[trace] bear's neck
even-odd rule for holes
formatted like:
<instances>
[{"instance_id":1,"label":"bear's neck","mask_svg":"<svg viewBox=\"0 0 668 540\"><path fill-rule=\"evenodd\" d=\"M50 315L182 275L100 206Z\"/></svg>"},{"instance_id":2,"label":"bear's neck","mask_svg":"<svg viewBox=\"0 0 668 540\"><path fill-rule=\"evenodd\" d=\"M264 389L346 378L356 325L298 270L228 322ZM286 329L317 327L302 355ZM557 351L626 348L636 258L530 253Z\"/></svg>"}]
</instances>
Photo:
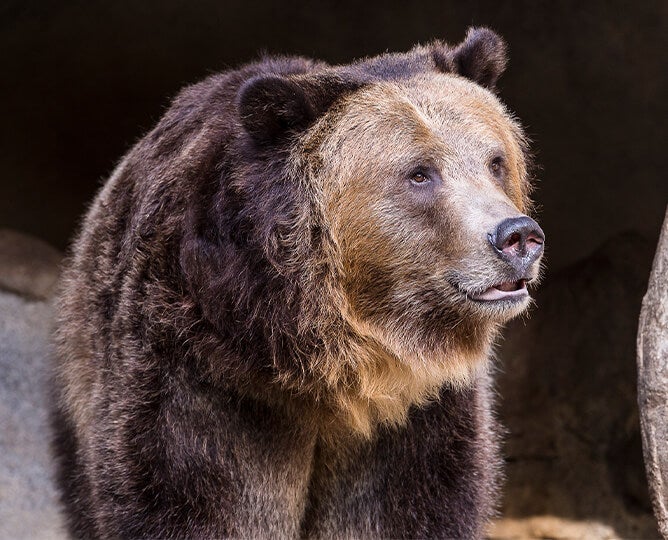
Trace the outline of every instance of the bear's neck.
<instances>
[{"instance_id":1,"label":"bear's neck","mask_svg":"<svg viewBox=\"0 0 668 540\"><path fill-rule=\"evenodd\" d=\"M493 337L491 333L486 340L482 340L474 347L449 343L429 356L398 356L372 338L348 337L330 357L317 362L317 366L327 366L323 373L323 379L328 386L333 413L338 417L338 423L368 438L379 424L401 425L405 422L411 407L422 406L438 397L439 391L446 385L454 389L468 388L487 370Z\"/></svg>"},{"instance_id":2,"label":"bear's neck","mask_svg":"<svg viewBox=\"0 0 668 540\"><path fill-rule=\"evenodd\" d=\"M273 320L282 320L287 325L263 334L268 341L265 350L269 353L268 364L273 366L264 385L257 388L259 398L264 391L280 401L288 395L311 403L324 433L351 432L369 438L379 425L400 425L406 422L411 407L422 406L437 398L444 385L456 390L471 387L488 368L493 341L499 331L497 325L461 322L447 340L428 351L411 350L399 341L394 341L380 329L356 321L346 308L345 301L333 282L324 279L313 280L300 290L298 316L289 323L283 317L275 316Z\"/></svg>"}]
</instances>

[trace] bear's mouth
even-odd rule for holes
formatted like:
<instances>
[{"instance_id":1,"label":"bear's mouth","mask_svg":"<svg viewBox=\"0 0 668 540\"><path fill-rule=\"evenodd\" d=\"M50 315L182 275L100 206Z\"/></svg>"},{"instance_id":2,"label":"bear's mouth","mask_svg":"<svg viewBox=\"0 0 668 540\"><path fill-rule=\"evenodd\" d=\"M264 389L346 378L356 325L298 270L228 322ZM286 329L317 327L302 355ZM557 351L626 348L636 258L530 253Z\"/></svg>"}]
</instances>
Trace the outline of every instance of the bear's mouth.
<instances>
[{"instance_id":1,"label":"bear's mouth","mask_svg":"<svg viewBox=\"0 0 668 540\"><path fill-rule=\"evenodd\" d=\"M528 291L526 286L528 279L519 279L521 280L504 282L494 285L481 292L473 294L469 294L469 299L481 302L517 301L522 300L528 296Z\"/></svg>"}]
</instances>

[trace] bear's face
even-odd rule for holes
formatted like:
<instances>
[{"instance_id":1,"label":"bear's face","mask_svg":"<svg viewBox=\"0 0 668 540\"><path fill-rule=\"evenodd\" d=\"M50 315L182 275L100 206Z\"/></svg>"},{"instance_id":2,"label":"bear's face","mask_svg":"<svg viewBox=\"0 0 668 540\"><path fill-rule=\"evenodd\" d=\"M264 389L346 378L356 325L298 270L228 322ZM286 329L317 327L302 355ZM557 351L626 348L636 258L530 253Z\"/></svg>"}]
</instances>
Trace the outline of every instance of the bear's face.
<instances>
[{"instance_id":1,"label":"bear's face","mask_svg":"<svg viewBox=\"0 0 668 540\"><path fill-rule=\"evenodd\" d=\"M492 94L462 77L445 74L425 74L399 83L379 83L352 94L328 122L336 127L329 131L320 149L322 166L316 180L323 194L323 208L336 252L331 257L340 262L340 284L347 303L343 311L357 330L375 337L389 349L414 357L427 357L455 341L459 329L477 334L524 311L531 301L524 285L538 276L540 256L517 268L501 257L490 240L502 221L522 216L528 205L528 185L522 131ZM535 241L543 242L538 232Z\"/></svg>"},{"instance_id":2,"label":"bear's face","mask_svg":"<svg viewBox=\"0 0 668 540\"><path fill-rule=\"evenodd\" d=\"M302 360L295 378L281 371L280 380L296 392L303 392L305 379L314 382L310 389L332 391L338 408L356 430L368 433L373 422L401 422L412 405L434 396L445 382L457 385L472 381L480 368L484 368L499 324L524 311L531 301L525 285L538 277L544 236L537 224L525 214L530 208L524 137L520 127L491 92L505 65L505 47L499 37L487 29L471 29L463 43L453 48L441 42L416 48L406 55L376 57L354 64L301 75L260 75L246 82L239 92L237 106L244 133L240 153L251 163L237 182L251 202L261 193L278 194L276 199L247 211L247 215L264 216L260 244L277 275L294 290L300 306L287 318L288 336L312 336L309 357ZM305 350L304 342L298 342L286 364Z\"/></svg>"}]
</instances>

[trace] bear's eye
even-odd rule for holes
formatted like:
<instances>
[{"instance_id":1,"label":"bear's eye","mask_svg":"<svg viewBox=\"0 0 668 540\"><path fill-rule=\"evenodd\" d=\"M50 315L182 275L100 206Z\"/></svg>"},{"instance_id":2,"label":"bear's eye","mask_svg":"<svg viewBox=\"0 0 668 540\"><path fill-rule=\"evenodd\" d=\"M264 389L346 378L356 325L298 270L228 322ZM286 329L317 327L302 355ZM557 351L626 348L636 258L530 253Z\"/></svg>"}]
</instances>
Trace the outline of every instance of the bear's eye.
<instances>
[{"instance_id":1,"label":"bear's eye","mask_svg":"<svg viewBox=\"0 0 668 540\"><path fill-rule=\"evenodd\" d=\"M418 171L411 176L411 183L418 185L421 185L427 183L431 181L430 177L425 173L420 171Z\"/></svg>"},{"instance_id":2,"label":"bear's eye","mask_svg":"<svg viewBox=\"0 0 668 540\"><path fill-rule=\"evenodd\" d=\"M489 165L490 170L494 176L499 177L504 173L505 168L505 164L504 160L502 156L495 156L491 161Z\"/></svg>"}]
</instances>

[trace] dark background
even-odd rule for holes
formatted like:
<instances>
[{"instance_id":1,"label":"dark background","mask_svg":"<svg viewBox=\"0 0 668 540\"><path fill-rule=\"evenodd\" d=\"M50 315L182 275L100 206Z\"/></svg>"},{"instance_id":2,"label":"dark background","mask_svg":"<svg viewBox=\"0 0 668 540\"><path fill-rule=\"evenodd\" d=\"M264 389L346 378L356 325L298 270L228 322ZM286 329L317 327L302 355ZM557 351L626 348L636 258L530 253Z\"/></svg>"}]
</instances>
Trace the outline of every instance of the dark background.
<instances>
[{"instance_id":1,"label":"dark background","mask_svg":"<svg viewBox=\"0 0 668 540\"><path fill-rule=\"evenodd\" d=\"M632 520L650 511L643 483L634 388L634 341L639 307L668 198L666 159L668 4L665 0L624 1L434 1L391 3L372 0L356 3L336 1L309 2L200 1L20 0L0 2L0 226L30 233L64 250L94 193L126 150L156 122L178 89L211 73L257 58L261 52L299 54L338 63L386 51L404 50L436 37L459 43L469 25L488 25L505 37L510 49L510 65L500 84L501 97L526 125L539 164L537 189L538 218L547 235L548 271L536 318L519 324L521 340L509 342L515 359L532 350L540 358L532 364L507 364L501 383L505 418L511 433L509 491L515 478L530 475L515 486L524 504L505 504L509 514L553 513L575 517L597 514L602 520L614 510L607 499L599 505L580 505L574 491L591 503L603 490L629 512L631 521L616 524L630 534L645 531ZM545 482L558 483L574 467L570 456L591 457L577 471L575 483L560 499L527 487L543 465ZM533 423L543 430L541 441L526 442L526 428ZM576 433L574 441L556 442L556 433ZM526 418L526 403L542 414ZM526 447L539 448L526 459ZM576 446L595 436L587 447ZM620 479L619 470L632 471Z\"/></svg>"},{"instance_id":2,"label":"dark background","mask_svg":"<svg viewBox=\"0 0 668 540\"><path fill-rule=\"evenodd\" d=\"M337 63L390 50L403 50L436 37L457 43L470 25L487 25L498 31L510 45L510 65L500 84L501 96L522 121L533 140L539 166L537 199L541 223L548 236L548 262L552 272L586 255L607 238L622 230L634 230L656 239L668 198L666 167L667 69L666 61L668 1L479 2L426 1L417 3L361 2L256 2L247 0L190 2L174 0L123 2L116 1L19 0L0 2L0 101L2 116L0 135L0 224L34 234L64 249L87 202L124 152L155 123L178 89L209 74L256 58L261 51L306 55Z\"/></svg>"}]
</instances>

